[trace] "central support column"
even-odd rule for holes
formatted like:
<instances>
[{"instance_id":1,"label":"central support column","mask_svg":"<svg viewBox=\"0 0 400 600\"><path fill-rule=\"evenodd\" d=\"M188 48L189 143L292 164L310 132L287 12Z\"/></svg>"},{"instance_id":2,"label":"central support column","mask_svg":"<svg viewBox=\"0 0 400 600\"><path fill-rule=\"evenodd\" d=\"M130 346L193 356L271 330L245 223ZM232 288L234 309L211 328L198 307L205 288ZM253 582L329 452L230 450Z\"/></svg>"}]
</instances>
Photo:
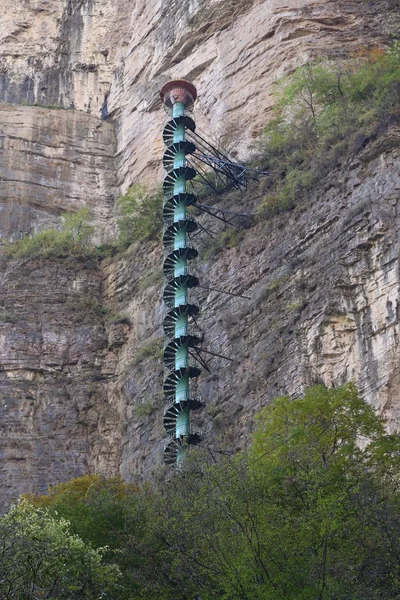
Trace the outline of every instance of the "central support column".
<instances>
[{"instance_id":1,"label":"central support column","mask_svg":"<svg viewBox=\"0 0 400 600\"><path fill-rule=\"evenodd\" d=\"M165 220L164 235L164 243L167 253L164 263L164 271L167 281L164 291L164 299L170 308L164 320L164 327L167 337L164 353L164 362L169 373L164 382L164 391L166 395L166 409L164 413L164 425L169 435L173 438L164 450L167 463L174 458L177 465L181 464L189 445L200 440L199 434L193 434L190 422L191 409L200 407L200 401L190 397L190 379L199 375L200 368L190 360L190 348L196 346L201 340L190 332L189 317L198 313L198 306L189 303L189 289L198 285L198 281L188 267L188 261L197 256L197 250L190 245L189 233L195 231L198 226L194 219L188 215L187 206L196 202L196 197L187 191L187 181L194 178L196 171L188 165L187 155L195 152L195 145L186 139L186 130L195 128L194 122L187 113L196 98L196 90L191 84L183 80L166 83L161 92L161 97L167 110L172 117L164 129L163 138L167 147L163 161L167 174L164 180L164 216Z\"/></svg>"},{"instance_id":2,"label":"central support column","mask_svg":"<svg viewBox=\"0 0 400 600\"><path fill-rule=\"evenodd\" d=\"M176 427L176 438L188 437L190 429L190 410L186 408L177 414ZM187 345L183 344L177 348L175 362L175 369L178 370L188 366L188 362L189 354ZM183 376L177 383L175 401L178 405L182 399L189 398L189 379ZM175 338L179 339L183 335L187 335L188 323L188 319L187 315L183 315L176 321L175 328ZM174 244L174 249L186 247L187 237L186 229L184 228L175 235ZM186 204L183 202L177 204L174 211L174 222L178 222L186 219ZM187 258L181 258L175 262L174 273L176 277L186 274L187 266ZM174 195L186 192L186 179L180 176L174 184ZM173 118L182 117L185 113L185 105L181 102L177 102L173 107ZM184 152L177 152L174 158L174 168L184 167L186 158ZM174 132L174 143L178 142L185 141L185 128L179 125ZM181 296L187 297L187 286L182 284L175 294L175 305L179 305L178 303ZM183 444L178 451L177 458L178 466L183 460L187 451L187 444Z\"/></svg>"}]
</instances>

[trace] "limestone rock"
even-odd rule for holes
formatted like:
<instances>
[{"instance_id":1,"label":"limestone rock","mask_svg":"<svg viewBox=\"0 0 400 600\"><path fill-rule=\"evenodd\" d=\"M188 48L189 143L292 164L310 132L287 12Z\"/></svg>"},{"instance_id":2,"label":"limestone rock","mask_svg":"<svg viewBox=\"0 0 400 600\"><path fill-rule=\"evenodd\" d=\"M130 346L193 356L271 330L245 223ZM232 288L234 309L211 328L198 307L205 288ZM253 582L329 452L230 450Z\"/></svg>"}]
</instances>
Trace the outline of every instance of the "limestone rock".
<instances>
[{"instance_id":1,"label":"limestone rock","mask_svg":"<svg viewBox=\"0 0 400 600\"><path fill-rule=\"evenodd\" d=\"M46 227L58 225L62 212L73 212L84 207L90 209L99 239L109 235L114 228L110 220L114 204L116 180L114 167L115 137L111 124L100 121L82 112L67 110L46 109L35 107L0 105L0 212L0 240L17 239L26 234L31 234Z\"/></svg>"},{"instance_id":2,"label":"limestone rock","mask_svg":"<svg viewBox=\"0 0 400 600\"><path fill-rule=\"evenodd\" d=\"M129 2L125 0L36 0L29 2L3 0L0 7L0 102L54 105L85 111L97 117L115 119L118 153L118 179L123 190L136 179L143 179L154 185L154 175L161 177L160 161L162 152L160 132L164 118L159 99L159 89L170 77L186 77L198 86L199 98L196 109L198 125L214 136L217 142L235 149L241 158L246 155L254 137L266 123L276 82L296 66L315 56L354 53L361 47L385 44L398 30L400 19L397 0L185 0L164 2L151 0Z\"/></svg>"},{"instance_id":3,"label":"limestone rock","mask_svg":"<svg viewBox=\"0 0 400 600\"><path fill-rule=\"evenodd\" d=\"M1 290L0 327L0 469L2 484L0 498L1 509L23 492L44 492L48 486L88 472L100 471L110 474L115 473L118 467L119 446L116 442L119 420L117 413L109 405L101 374L102 357L107 352L107 339L102 320L95 309L101 298L101 278L96 264L78 259L66 258L55 261L47 259L31 259L9 263L3 259L0 263Z\"/></svg>"},{"instance_id":4,"label":"limestone rock","mask_svg":"<svg viewBox=\"0 0 400 600\"><path fill-rule=\"evenodd\" d=\"M213 449L246 447L253 427L253 413L279 395L299 396L306 386L321 383L330 386L354 381L362 394L386 420L390 431L400 430L398 379L400 319L399 245L400 235L399 206L400 144L394 132L389 132L375 147L386 148L382 154L364 152L359 159L332 174L314 195L307 205L249 229L237 247L224 250L211 259L204 260L205 247L201 250L196 272L203 286L250 296L251 300L230 297L216 292L198 291L202 310L197 321L204 335L203 346L234 361L214 357L210 362L210 375L203 369L198 390L204 401L203 411L193 412L193 420L205 431L204 444ZM157 404L162 383L159 358L143 353L140 364L132 364L132 357L149 345L149 338L162 338L161 280L138 287L143 274L159 268L161 247L148 246L131 249L122 257L104 264L104 300L114 307L132 315L133 325L126 342L120 349L115 378L109 388L109 395L126 425L122 437L120 472L129 477L132 472L149 473L162 454L162 406ZM148 416L135 417L136 408L149 400L153 403ZM230 209L239 208L244 195L232 195ZM245 199L257 202L253 190Z\"/></svg>"},{"instance_id":5,"label":"limestone rock","mask_svg":"<svg viewBox=\"0 0 400 600\"><path fill-rule=\"evenodd\" d=\"M187 77L199 88L196 117L199 128L240 158L247 156L252 143L268 120L277 82L295 67L316 56L347 56L364 47L384 46L399 31L400 19L398 0L134 0L3 0L0 6L0 232L2 242L58 224L60 213L86 207L92 211L98 242L110 239L115 229L115 198L134 181L161 182L162 126L166 118L158 97L160 87L170 77ZM204 444L213 449L246 447L256 411L279 394L299 395L304 387L320 381L333 386L354 379L366 399L386 418L389 430L400 429L399 372L399 133L394 129L322 183L307 202L294 211L248 229L239 244L206 260L206 242L198 264L199 277L206 287L217 287L252 297L250 301L200 289L202 309L199 325L205 333L204 346L234 361L214 357L198 382L205 407L193 416L205 431ZM90 472L148 476L161 459L165 434L162 425L162 364L161 245L155 241L137 245L99 264L75 258L0 260L0 402L1 510L22 492L44 492L48 485ZM253 210L257 201L257 188L222 200L233 209ZM128 314L132 325L110 323L103 308L114 314Z\"/></svg>"}]
</instances>

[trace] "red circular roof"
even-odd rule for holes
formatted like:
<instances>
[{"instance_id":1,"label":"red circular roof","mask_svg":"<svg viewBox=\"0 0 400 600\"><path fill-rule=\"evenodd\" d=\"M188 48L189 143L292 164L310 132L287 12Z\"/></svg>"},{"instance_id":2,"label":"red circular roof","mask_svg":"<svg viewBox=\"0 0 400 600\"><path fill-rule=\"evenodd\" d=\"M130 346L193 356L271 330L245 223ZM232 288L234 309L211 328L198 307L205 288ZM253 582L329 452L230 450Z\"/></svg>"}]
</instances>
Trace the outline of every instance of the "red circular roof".
<instances>
[{"instance_id":1,"label":"red circular roof","mask_svg":"<svg viewBox=\"0 0 400 600\"><path fill-rule=\"evenodd\" d=\"M184 89L191 95L194 102L197 97L197 90L193 84L183 79L173 80L166 83L162 88L160 94L161 99L164 104L164 96L172 90L177 88Z\"/></svg>"}]
</instances>

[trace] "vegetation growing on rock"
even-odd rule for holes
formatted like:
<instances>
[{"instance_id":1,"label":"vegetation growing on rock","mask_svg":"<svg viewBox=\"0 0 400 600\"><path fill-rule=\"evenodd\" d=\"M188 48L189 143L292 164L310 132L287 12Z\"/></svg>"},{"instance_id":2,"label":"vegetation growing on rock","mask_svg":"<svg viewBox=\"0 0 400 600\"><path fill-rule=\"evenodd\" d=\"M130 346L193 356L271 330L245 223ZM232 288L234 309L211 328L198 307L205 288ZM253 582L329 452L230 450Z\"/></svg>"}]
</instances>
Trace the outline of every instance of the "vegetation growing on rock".
<instances>
[{"instance_id":1,"label":"vegetation growing on rock","mask_svg":"<svg viewBox=\"0 0 400 600\"><path fill-rule=\"evenodd\" d=\"M380 49L361 52L359 56L344 60L319 60L299 68L279 86L273 119L266 126L260 146L261 154L260 163L263 169L269 172L269 177L265 179L264 199L260 207L261 213L267 216L290 208L322 178L340 163L357 153L366 143L381 133L392 123L399 123L400 116L400 44L396 43L386 52Z\"/></svg>"},{"instance_id":2,"label":"vegetation growing on rock","mask_svg":"<svg viewBox=\"0 0 400 600\"><path fill-rule=\"evenodd\" d=\"M158 190L152 193L148 191L144 185L138 184L134 184L128 190L119 200L117 204L121 214L118 224L118 234L117 245L119 249L124 249L134 242L151 238L161 231L162 223L162 202L163 194L162 190Z\"/></svg>"},{"instance_id":3,"label":"vegetation growing on rock","mask_svg":"<svg viewBox=\"0 0 400 600\"><path fill-rule=\"evenodd\" d=\"M400 439L384 433L383 422L359 396L353 384L331 390L318 386L307 390L304 397L293 401L283 397L259 413L251 450L232 458L225 458L213 464L196 454L166 481L139 486L127 485L118 479L104 480L98 477L86 477L52 488L47 496L29 498L34 505L46 508L56 519L69 518L72 530L95 548L110 545L104 559L111 563L117 562L123 574L123 590L114 598L180 600L224 598L231 600L297 600L398 599L399 580L400 526L399 509Z\"/></svg>"},{"instance_id":4,"label":"vegetation growing on rock","mask_svg":"<svg viewBox=\"0 0 400 600\"><path fill-rule=\"evenodd\" d=\"M302 66L279 85L273 118L267 125L259 142L258 166L269 173L263 181L263 199L259 207L260 214L266 216L293 208L299 199L309 192L316 183L344 160L354 155L368 142L387 129L389 125L400 121L400 43L396 42L387 52L376 48L346 60L319 60ZM118 233L116 242L100 246L96 254L101 258L126 248L135 242L154 238L162 228L162 189L150 193L144 185L136 183L116 203L121 214L117 224ZM83 209L75 213L63 215L62 230L48 229L5 246L5 255L15 258L38 256L93 255L95 251L90 242L94 229L88 222L89 210ZM219 252L224 245L235 246L241 237L229 230L210 246L207 252L211 256ZM213 182L214 174L209 172L208 176Z\"/></svg>"},{"instance_id":5,"label":"vegetation growing on rock","mask_svg":"<svg viewBox=\"0 0 400 600\"><path fill-rule=\"evenodd\" d=\"M62 224L61 229L49 228L30 236L27 235L15 242L6 244L3 249L4 254L11 258L35 257L39 256L62 257L70 255L102 258L113 255L117 252L126 248L136 241L142 241L152 238L161 230L162 222L162 190L150 193L144 185L136 184L129 188L125 195L119 199L118 204L121 215L117 223L118 233L117 239L113 243L103 244L95 248L92 242L94 228L90 221L90 210L82 209L74 213L63 213L62 218Z\"/></svg>"},{"instance_id":6,"label":"vegetation growing on rock","mask_svg":"<svg viewBox=\"0 0 400 600\"><path fill-rule=\"evenodd\" d=\"M94 227L88 223L90 213L88 209L82 209L74 213L64 213L62 216L62 228L59 230L54 228L46 229L32 236L26 236L15 242L7 244L4 248L4 253L11 258L18 258L44 256L59 257L71 255L78 256L90 256L94 255L94 248L90 241L94 231Z\"/></svg>"}]
</instances>

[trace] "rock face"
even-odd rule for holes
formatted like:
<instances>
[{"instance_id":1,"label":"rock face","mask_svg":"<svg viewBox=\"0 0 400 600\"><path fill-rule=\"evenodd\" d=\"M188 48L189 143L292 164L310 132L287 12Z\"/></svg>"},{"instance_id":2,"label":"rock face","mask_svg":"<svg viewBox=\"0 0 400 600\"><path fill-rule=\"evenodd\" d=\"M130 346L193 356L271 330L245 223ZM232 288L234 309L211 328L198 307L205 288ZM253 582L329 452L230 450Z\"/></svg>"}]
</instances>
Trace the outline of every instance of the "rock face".
<instances>
[{"instance_id":1,"label":"rock face","mask_svg":"<svg viewBox=\"0 0 400 600\"><path fill-rule=\"evenodd\" d=\"M115 147L115 134L111 125L82 112L69 110L52 110L34 107L16 107L8 105L0 105L0 212L0 240L13 240L25 234L32 234L45 227L58 225L62 212L71 212L87 207L93 216L98 238L106 236L112 228L110 220L114 205L116 178L114 165Z\"/></svg>"},{"instance_id":2,"label":"rock face","mask_svg":"<svg viewBox=\"0 0 400 600\"><path fill-rule=\"evenodd\" d=\"M236 450L247 445L253 426L253 413L279 395L286 394L296 397L309 385L320 383L330 386L355 381L362 395L386 418L389 430L400 430L398 381L400 317L400 287L399 276L400 227L399 214L400 192L400 131L396 130L381 139L351 164L332 174L308 202L291 213L280 216L249 229L235 247L221 251L207 260L203 257L214 250L204 245L196 270L202 285L248 296L249 300L206 291L199 298L202 310L197 322L204 336L203 347L234 360L214 358L209 363L211 373L202 372L198 390L204 400L204 409L193 413L194 421L203 428L205 445L214 451L228 447ZM162 338L161 275L161 248L144 247L104 265L104 297L111 306L132 315L133 325L126 342L119 350L116 373L109 394L122 417L121 471L126 477L133 472L148 472L161 452L162 410L159 400L161 384L161 362L151 340ZM258 201L254 190L245 197L249 209ZM230 208L239 208L243 198L232 196Z\"/></svg>"},{"instance_id":3,"label":"rock face","mask_svg":"<svg viewBox=\"0 0 400 600\"><path fill-rule=\"evenodd\" d=\"M0 6L0 47L0 102L36 104L47 106L56 105L66 108L76 108L99 116L99 111L103 105L109 92L114 70L120 56L124 54L123 32L129 30L130 10L124 10L126 3L122 0L33 0L29 2L5 0Z\"/></svg>"},{"instance_id":4,"label":"rock face","mask_svg":"<svg viewBox=\"0 0 400 600\"><path fill-rule=\"evenodd\" d=\"M118 180L124 189L137 178L152 182L155 175L161 177L160 163L161 153L160 129L164 118L158 98L161 86L171 77L186 77L198 86L198 124L244 156L253 138L265 124L272 101L273 84L286 73L312 56L352 53L367 45L386 43L391 33L397 33L400 23L398 0L179 0L134 0L33 0L29 2L4 0L0 7L0 102L35 104L79 109L97 117L111 115L115 121L118 149Z\"/></svg>"},{"instance_id":5,"label":"rock face","mask_svg":"<svg viewBox=\"0 0 400 600\"><path fill-rule=\"evenodd\" d=\"M60 213L88 207L92 212L97 242L110 240L115 229L115 198L134 181L161 182L162 127L165 117L158 98L159 87L170 77L187 77L199 88L196 119L200 127L241 158L247 154L253 140L268 119L276 81L312 56L350 55L367 46L385 45L400 28L398 0L157 0L32 0L2 1L0 11L0 238L9 241L59 223ZM281 393L300 394L304 387L319 381L334 386L354 379L365 397L385 416L390 430L399 428L398 362L399 358L399 131L393 130L321 183L311 198L291 213L248 228L236 246L221 250L204 242L197 269L204 285L250 296L250 301L203 290L200 326L205 333L204 346L233 360L210 359L210 375L204 371L198 383L205 407L194 415L205 432L204 443L216 452L224 445L236 449L247 445L255 411ZM100 263L72 258L1 260L0 343L0 382L1 472L0 509L24 491L45 491L47 485L87 472L120 473L129 480L135 473L148 474L160 458L163 445L161 382L162 366L161 246L155 241L133 247ZM253 211L259 193L256 186L244 197L232 195L222 201L225 206Z\"/></svg>"},{"instance_id":6,"label":"rock face","mask_svg":"<svg viewBox=\"0 0 400 600\"><path fill-rule=\"evenodd\" d=\"M119 69L109 97L109 106L116 119L118 129L119 173L124 187L136 177L149 179L153 173L149 167L156 168L161 179L160 163L161 149L160 133L163 118L158 99L159 89L169 78L184 77L194 82L198 89L200 98L196 104L196 118L198 126L213 135L216 142L236 150L240 157L245 156L254 138L267 121L276 81L295 67L315 56L352 53L367 45L381 44L400 25L398 0L332 0L192 0L161 2L145 0L134 4L132 33L124 62ZM143 142L148 150L143 153Z\"/></svg>"},{"instance_id":7,"label":"rock face","mask_svg":"<svg viewBox=\"0 0 400 600\"><path fill-rule=\"evenodd\" d=\"M97 266L89 261L66 258L57 260L33 259L12 264L2 261L0 265L1 289L0 332L0 405L1 507L5 507L23 491L46 489L49 483L67 480L84 472L103 471L111 474L117 470L119 462L119 445L114 443L119 422L117 413L110 407L102 380L101 367L102 359L107 353L107 339L101 314L101 280Z\"/></svg>"}]
</instances>

